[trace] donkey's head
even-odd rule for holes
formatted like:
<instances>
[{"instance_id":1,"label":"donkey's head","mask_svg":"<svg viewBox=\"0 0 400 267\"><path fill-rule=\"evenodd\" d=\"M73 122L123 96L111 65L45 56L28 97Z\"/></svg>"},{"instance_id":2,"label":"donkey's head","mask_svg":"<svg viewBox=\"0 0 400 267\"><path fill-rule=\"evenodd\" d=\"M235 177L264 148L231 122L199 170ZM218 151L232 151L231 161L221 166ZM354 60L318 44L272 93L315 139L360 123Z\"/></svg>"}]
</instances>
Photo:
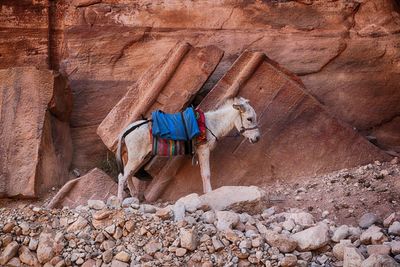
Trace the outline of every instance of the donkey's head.
<instances>
[{"instance_id":1,"label":"donkey's head","mask_svg":"<svg viewBox=\"0 0 400 267\"><path fill-rule=\"evenodd\" d=\"M260 138L260 132L258 128L257 121L257 116L255 111L253 107L249 104L249 100L245 99L241 97L236 97L232 105L234 109L238 110L239 114L238 118L235 121L235 126L240 133L245 137L252 143L258 142Z\"/></svg>"}]
</instances>

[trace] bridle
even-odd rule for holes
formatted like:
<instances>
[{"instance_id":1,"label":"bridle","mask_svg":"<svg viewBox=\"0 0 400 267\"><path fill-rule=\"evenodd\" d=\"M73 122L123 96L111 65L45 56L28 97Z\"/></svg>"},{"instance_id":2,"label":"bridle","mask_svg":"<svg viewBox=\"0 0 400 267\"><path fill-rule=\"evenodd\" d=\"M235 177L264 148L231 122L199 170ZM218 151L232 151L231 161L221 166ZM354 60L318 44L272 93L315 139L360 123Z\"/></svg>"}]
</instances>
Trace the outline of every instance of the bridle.
<instances>
[{"instance_id":1,"label":"bridle","mask_svg":"<svg viewBox=\"0 0 400 267\"><path fill-rule=\"evenodd\" d=\"M244 127L243 122L242 113L244 112L240 111L239 110L240 115L241 125L241 129L239 131L240 134L242 134L247 131L252 130L258 129L259 128L258 125L257 125L253 127L248 128Z\"/></svg>"},{"instance_id":2,"label":"bridle","mask_svg":"<svg viewBox=\"0 0 400 267\"><path fill-rule=\"evenodd\" d=\"M239 110L239 114L241 122L241 127L239 131L239 134L243 135L243 133L250 130L254 130L259 128L258 125L257 125L253 127L248 128L244 127L243 122L242 114L243 112ZM219 140L215 134L206 126L206 128L214 137L217 143ZM228 135L224 137L238 137L237 133L236 135Z\"/></svg>"}]
</instances>

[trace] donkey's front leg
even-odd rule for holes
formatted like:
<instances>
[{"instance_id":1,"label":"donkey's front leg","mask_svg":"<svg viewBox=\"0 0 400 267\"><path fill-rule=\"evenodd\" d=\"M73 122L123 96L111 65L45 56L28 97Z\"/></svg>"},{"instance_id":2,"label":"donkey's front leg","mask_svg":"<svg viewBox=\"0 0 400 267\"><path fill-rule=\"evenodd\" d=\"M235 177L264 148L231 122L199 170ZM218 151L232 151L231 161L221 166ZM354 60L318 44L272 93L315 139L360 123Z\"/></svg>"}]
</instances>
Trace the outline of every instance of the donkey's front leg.
<instances>
[{"instance_id":1,"label":"donkey's front leg","mask_svg":"<svg viewBox=\"0 0 400 267\"><path fill-rule=\"evenodd\" d=\"M200 169L203 185L203 192L205 193L213 191L211 186L210 179L210 152L209 148L205 147L207 148L202 148L197 150L198 156L199 157Z\"/></svg>"}]
</instances>

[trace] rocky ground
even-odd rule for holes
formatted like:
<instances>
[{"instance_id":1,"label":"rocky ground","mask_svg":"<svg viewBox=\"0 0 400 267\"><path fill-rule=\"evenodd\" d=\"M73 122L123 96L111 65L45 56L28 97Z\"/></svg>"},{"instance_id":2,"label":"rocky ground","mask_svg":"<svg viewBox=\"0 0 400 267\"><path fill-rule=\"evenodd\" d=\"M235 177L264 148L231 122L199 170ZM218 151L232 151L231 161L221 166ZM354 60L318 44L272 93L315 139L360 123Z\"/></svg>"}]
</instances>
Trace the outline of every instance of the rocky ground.
<instances>
[{"instance_id":1,"label":"rocky ground","mask_svg":"<svg viewBox=\"0 0 400 267\"><path fill-rule=\"evenodd\" d=\"M191 194L173 203L141 204L134 198L126 199L121 207L113 197L107 203L97 200L89 201L87 205L75 209L49 210L39 206L20 202L18 207L0 208L0 266L195 266L400 266L400 221L397 195L398 191L399 164L396 159L389 163L376 163L348 170L343 170L321 177L299 179L299 183L278 183L262 189L255 187L223 187L203 196Z\"/></svg>"}]
</instances>

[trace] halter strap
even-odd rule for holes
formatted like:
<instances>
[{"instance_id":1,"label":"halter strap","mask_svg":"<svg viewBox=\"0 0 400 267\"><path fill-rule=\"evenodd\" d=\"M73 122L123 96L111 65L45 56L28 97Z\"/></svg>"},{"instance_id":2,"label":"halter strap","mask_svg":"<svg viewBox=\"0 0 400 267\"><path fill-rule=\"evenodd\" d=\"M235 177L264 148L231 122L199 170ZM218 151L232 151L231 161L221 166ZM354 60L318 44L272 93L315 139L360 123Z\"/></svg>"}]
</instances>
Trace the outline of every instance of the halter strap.
<instances>
[{"instance_id":1,"label":"halter strap","mask_svg":"<svg viewBox=\"0 0 400 267\"><path fill-rule=\"evenodd\" d=\"M259 128L258 125L257 125L253 127L247 128L243 126L243 122L242 113L243 112L239 111L239 114L241 122L241 128L239 132L241 134L242 134L247 131L252 130L258 129Z\"/></svg>"}]
</instances>

